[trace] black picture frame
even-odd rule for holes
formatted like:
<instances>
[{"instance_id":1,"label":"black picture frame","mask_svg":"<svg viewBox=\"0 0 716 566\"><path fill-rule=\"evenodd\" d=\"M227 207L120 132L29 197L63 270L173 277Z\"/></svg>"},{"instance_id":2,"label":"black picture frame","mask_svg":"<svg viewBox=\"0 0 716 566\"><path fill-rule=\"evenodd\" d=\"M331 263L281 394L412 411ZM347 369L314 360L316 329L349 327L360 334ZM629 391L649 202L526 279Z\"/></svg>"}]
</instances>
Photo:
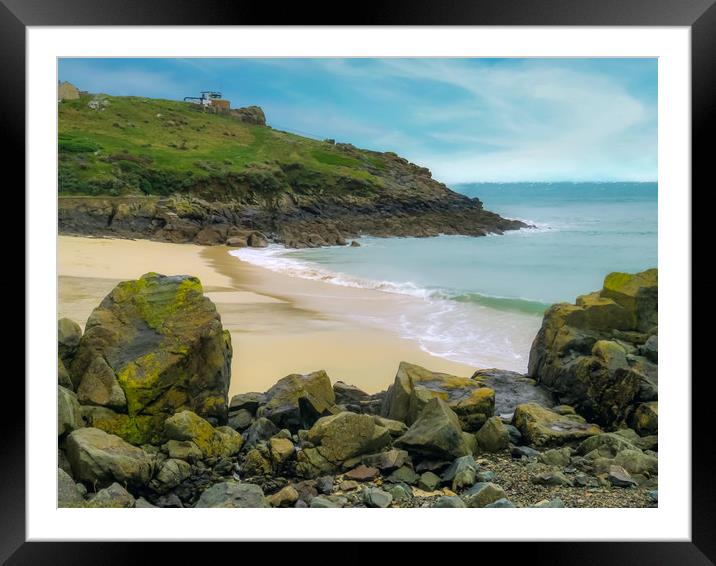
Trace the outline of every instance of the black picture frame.
<instances>
[{"instance_id":1,"label":"black picture frame","mask_svg":"<svg viewBox=\"0 0 716 566\"><path fill-rule=\"evenodd\" d=\"M341 6L300 3L239 3L216 0L0 0L0 78L4 93L13 93L0 103L0 117L3 128L5 173L14 172L16 186L24 186L25 96L25 34L27 26L118 25L426 25L635 26L687 26L692 30L692 187L700 184L707 190L707 176L713 157L707 137L713 137L716 93L716 0L457 0L438 2L427 0L397 0L381 3L362 1L359 10L340 11ZM709 435L713 427L709 374L692 380L692 542L658 542L602 543L596 542L536 543L489 543L495 545L511 544L509 549L492 546L479 551L480 560L487 559L486 549L501 552L504 560L519 561L521 554L532 563L593 565L644 564L702 565L716 563L716 492L712 475L714 444ZM127 543L25 543L25 424L25 385L16 377L5 376L4 397L12 400L17 414L4 413L5 425L0 443L0 562L11 564L98 564L140 562L152 552ZM353 550L320 550L345 564L372 561L378 556L368 542ZM186 545L166 544L160 550L163 562L191 560ZM283 545L273 545L269 561L296 560L295 551ZM697 370L685 364L683 376L668 376L686 383ZM421 554L420 563L426 558L424 545L411 546ZM249 554L263 551L253 545L241 551ZM220 559L213 549L202 561ZM232 544L232 550L225 546L235 561L241 559ZM24 209L24 198L17 206Z\"/></svg>"}]
</instances>

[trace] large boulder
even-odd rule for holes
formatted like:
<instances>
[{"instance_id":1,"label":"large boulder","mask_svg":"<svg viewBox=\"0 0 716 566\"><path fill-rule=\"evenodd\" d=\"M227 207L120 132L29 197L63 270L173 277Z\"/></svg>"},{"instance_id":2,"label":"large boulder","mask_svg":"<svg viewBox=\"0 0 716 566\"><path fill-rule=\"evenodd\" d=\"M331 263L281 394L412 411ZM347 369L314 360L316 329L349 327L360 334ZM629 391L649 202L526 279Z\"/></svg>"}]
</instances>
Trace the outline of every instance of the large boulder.
<instances>
[{"instance_id":1,"label":"large boulder","mask_svg":"<svg viewBox=\"0 0 716 566\"><path fill-rule=\"evenodd\" d=\"M101 430L93 428L81 428L69 434L66 441L66 454L71 466L74 478L90 485L107 486L114 482L137 486L142 486L148 483L152 474L154 463L153 458L143 450L128 443L117 436L108 434Z\"/></svg>"},{"instance_id":2,"label":"large boulder","mask_svg":"<svg viewBox=\"0 0 716 566\"><path fill-rule=\"evenodd\" d=\"M319 417L330 414L329 409L335 405L335 395L329 378L325 371L321 370L306 375L292 374L281 379L265 393L266 402L258 408L257 416L267 418L280 428L287 428L294 431L300 428L306 429L313 425Z\"/></svg>"},{"instance_id":3,"label":"large boulder","mask_svg":"<svg viewBox=\"0 0 716 566\"><path fill-rule=\"evenodd\" d=\"M373 453L388 445L391 440L390 430L377 424L372 416L356 414L346 411L335 415L324 417L318 420L308 432L307 440L312 443L323 457L334 464L340 463L357 456Z\"/></svg>"},{"instance_id":4,"label":"large boulder","mask_svg":"<svg viewBox=\"0 0 716 566\"><path fill-rule=\"evenodd\" d=\"M121 282L91 314L70 368L70 374L76 386L82 387L88 402L116 407L123 406L113 376L124 394L128 415L170 415L182 409L189 409L202 416L215 418L224 423L227 415L227 398L232 350L228 331L223 330L220 317L213 303L205 296L199 279L188 276L170 276L148 273L137 280Z\"/></svg>"},{"instance_id":5,"label":"large boulder","mask_svg":"<svg viewBox=\"0 0 716 566\"><path fill-rule=\"evenodd\" d=\"M195 505L196 508L265 508L270 506L266 499L262 490L258 485L246 483L238 483L234 481L228 481L215 484L203 492Z\"/></svg>"},{"instance_id":6,"label":"large boulder","mask_svg":"<svg viewBox=\"0 0 716 566\"><path fill-rule=\"evenodd\" d=\"M396 446L425 457L450 460L469 454L471 451L463 435L458 417L445 401L438 397L433 397L425 406L417 419L403 436L395 441Z\"/></svg>"},{"instance_id":7,"label":"large boulder","mask_svg":"<svg viewBox=\"0 0 716 566\"><path fill-rule=\"evenodd\" d=\"M516 406L512 424L517 427L525 440L530 444L537 447L550 446L557 446L567 443L580 441L588 437L596 435L602 432L598 426L586 422L582 417L572 414L561 415L534 403L529 403Z\"/></svg>"},{"instance_id":8,"label":"large boulder","mask_svg":"<svg viewBox=\"0 0 716 566\"><path fill-rule=\"evenodd\" d=\"M656 364L652 363L651 345L644 350L643 346L656 331L657 319L658 272L655 268L638 274L612 273L606 276L602 291L578 297L575 304L564 303L553 305L544 315L542 326L532 345L529 362L529 375L553 392L561 403L572 405L589 420L606 427L613 427L624 421L629 415L634 404L639 401L654 400L657 394ZM638 355L641 351L650 353L651 359Z\"/></svg>"},{"instance_id":9,"label":"large boulder","mask_svg":"<svg viewBox=\"0 0 716 566\"><path fill-rule=\"evenodd\" d=\"M382 416L412 425L417 419L422 410L431 399L438 398L444 401L457 415L460 420L462 428L467 431L477 431L494 412L495 398L494 391L477 380L434 372L413 364L401 362L393 384L390 387L384 400L381 412Z\"/></svg>"},{"instance_id":10,"label":"large boulder","mask_svg":"<svg viewBox=\"0 0 716 566\"><path fill-rule=\"evenodd\" d=\"M163 439L163 424L165 419L164 415L129 415L125 413L119 413L105 407L88 405L81 405L82 417L87 426L100 429L110 434L117 435L127 442L139 446L146 444L160 444Z\"/></svg>"}]
</instances>

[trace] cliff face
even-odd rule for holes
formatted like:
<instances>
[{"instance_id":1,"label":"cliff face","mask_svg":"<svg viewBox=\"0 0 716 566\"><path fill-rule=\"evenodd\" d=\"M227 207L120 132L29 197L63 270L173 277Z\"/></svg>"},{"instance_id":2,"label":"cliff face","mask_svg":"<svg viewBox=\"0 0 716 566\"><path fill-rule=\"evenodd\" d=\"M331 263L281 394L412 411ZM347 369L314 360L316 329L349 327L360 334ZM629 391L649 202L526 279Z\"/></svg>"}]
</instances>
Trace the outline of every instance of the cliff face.
<instances>
[{"instance_id":1,"label":"cliff face","mask_svg":"<svg viewBox=\"0 0 716 566\"><path fill-rule=\"evenodd\" d=\"M483 209L481 201L457 194L431 176L430 170L411 163L392 152L373 152L328 140L322 142L278 131L239 113L235 115L206 114L187 103L127 97L94 96L61 103L59 115L59 228L62 233L140 237L179 242L224 243L231 238L245 238L254 231L291 246L302 247L338 244L362 234L380 236L433 236L443 233L477 236L525 227L520 221L508 220Z\"/></svg>"}]
</instances>

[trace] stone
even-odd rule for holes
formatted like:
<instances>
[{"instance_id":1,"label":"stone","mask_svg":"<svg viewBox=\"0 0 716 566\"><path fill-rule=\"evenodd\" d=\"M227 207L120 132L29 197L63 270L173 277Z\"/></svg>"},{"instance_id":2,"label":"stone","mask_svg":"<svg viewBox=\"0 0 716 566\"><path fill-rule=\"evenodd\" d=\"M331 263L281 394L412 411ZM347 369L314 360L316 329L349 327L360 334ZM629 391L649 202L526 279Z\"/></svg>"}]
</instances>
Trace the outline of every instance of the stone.
<instances>
[{"instance_id":1,"label":"stone","mask_svg":"<svg viewBox=\"0 0 716 566\"><path fill-rule=\"evenodd\" d=\"M415 422L411 426L406 433L395 441L395 446L426 457L453 459L471 453L463 437L458 417L442 399L435 397L428 401Z\"/></svg>"},{"instance_id":2,"label":"stone","mask_svg":"<svg viewBox=\"0 0 716 566\"><path fill-rule=\"evenodd\" d=\"M196 508L264 508L269 507L269 504L264 496L262 489L257 485L246 483L240 483L231 480L214 484L203 492L194 506Z\"/></svg>"},{"instance_id":3,"label":"stone","mask_svg":"<svg viewBox=\"0 0 716 566\"><path fill-rule=\"evenodd\" d=\"M169 458L161 463L157 472L149 484L152 489L158 493L165 493L179 485L191 476L191 465L182 459Z\"/></svg>"},{"instance_id":4,"label":"stone","mask_svg":"<svg viewBox=\"0 0 716 566\"><path fill-rule=\"evenodd\" d=\"M260 442L269 440L273 436L278 433L278 429L275 424L263 416L255 420L243 434L245 441L245 446L249 448L253 447Z\"/></svg>"},{"instance_id":5,"label":"stone","mask_svg":"<svg viewBox=\"0 0 716 566\"><path fill-rule=\"evenodd\" d=\"M295 455L295 449L293 444L290 440L283 438L274 438L269 439L269 450L271 457L271 459L277 467L282 466Z\"/></svg>"},{"instance_id":6,"label":"stone","mask_svg":"<svg viewBox=\"0 0 716 566\"><path fill-rule=\"evenodd\" d=\"M323 476L316 479L316 489L321 493L325 494L329 494L332 492L334 483L334 477L329 475L330 476Z\"/></svg>"},{"instance_id":7,"label":"stone","mask_svg":"<svg viewBox=\"0 0 716 566\"><path fill-rule=\"evenodd\" d=\"M384 399L381 415L388 418L404 422L410 426L416 421L426 404L433 398L440 398L456 413L464 430L471 432L477 431L494 412L495 396L493 390L482 385L479 381L430 371L417 365L401 362L393 384L389 389Z\"/></svg>"},{"instance_id":8,"label":"stone","mask_svg":"<svg viewBox=\"0 0 716 566\"><path fill-rule=\"evenodd\" d=\"M335 395L329 378L325 371L321 370L306 375L292 374L281 379L266 392L266 403L259 407L257 416L267 418L280 428L287 428L292 431L309 428L322 416L330 414L330 409L335 403Z\"/></svg>"},{"instance_id":9,"label":"stone","mask_svg":"<svg viewBox=\"0 0 716 566\"><path fill-rule=\"evenodd\" d=\"M644 344L639 348L639 352L650 361L654 363L658 363L658 336L655 334L650 336Z\"/></svg>"},{"instance_id":10,"label":"stone","mask_svg":"<svg viewBox=\"0 0 716 566\"><path fill-rule=\"evenodd\" d=\"M558 486L567 486L572 487L574 483L561 472L553 471L539 474L531 478L532 482L539 485Z\"/></svg>"},{"instance_id":11,"label":"stone","mask_svg":"<svg viewBox=\"0 0 716 566\"><path fill-rule=\"evenodd\" d=\"M299 499L299 495L296 489L291 485L287 485L276 493L268 496L266 499L271 507L288 507L294 505Z\"/></svg>"},{"instance_id":12,"label":"stone","mask_svg":"<svg viewBox=\"0 0 716 566\"><path fill-rule=\"evenodd\" d=\"M74 391L74 386L72 382L69 374L63 361L58 357L58 385L59 385L69 390Z\"/></svg>"},{"instance_id":13,"label":"stone","mask_svg":"<svg viewBox=\"0 0 716 566\"><path fill-rule=\"evenodd\" d=\"M260 405L266 403L266 397L265 393L253 392L241 393L233 396L229 403L229 413L238 412L236 411L244 410L248 411L253 417Z\"/></svg>"},{"instance_id":14,"label":"stone","mask_svg":"<svg viewBox=\"0 0 716 566\"><path fill-rule=\"evenodd\" d=\"M416 484L419 478L418 474L414 470L408 466L401 466L401 467L393 471L391 475L386 479L390 482L397 483L405 483L411 485Z\"/></svg>"},{"instance_id":15,"label":"stone","mask_svg":"<svg viewBox=\"0 0 716 566\"><path fill-rule=\"evenodd\" d=\"M530 505L530 507L535 508L564 508L565 506L564 502L559 498L555 498L550 500L542 500L533 505Z\"/></svg>"},{"instance_id":16,"label":"stone","mask_svg":"<svg viewBox=\"0 0 716 566\"><path fill-rule=\"evenodd\" d=\"M95 428L82 428L74 431L68 435L66 442L66 454L72 468L74 478L90 485L106 486L116 481L122 484L141 486L146 485L150 480L153 469L153 458L141 449L127 443L120 438Z\"/></svg>"},{"instance_id":17,"label":"stone","mask_svg":"<svg viewBox=\"0 0 716 566\"><path fill-rule=\"evenodd\" d=\"M577 448L577 453L581 455L586 455L596 450L600 456L608 458L614 458L620 452L624 450L632 450L637 448L634 445L621 435L617 433L605 433L596 435L581 442Z\"/></svg>"},{"instance_id":18,"label":"stone","mask_svg":"<svg viewBox=\"0 0 716 566\"><path fill-rule=\"evenodd\" d=\"M494 471L488 470L484 470L482 471L478 471L476 477L476 482L492 482L496 479L496 475Z\"/></svg>"},{"instance_id":19,"label":"stone","mask_svg":"<svg viewBox=\"0 0 716 566\"><path fill-rule=\"evenodd\" d=\"M76 394L72 391L61 386L58 386L58 437L61 437L73 431L83 427L84 423L82 419L80 406Z\"/></svg>"},{"instance_id":20,"label":"stone","mask_svg":"<svg viewBox=\"0 0 716 566\"><path fill-rule=\"evenodd\" d=\"M243 439L241 435L229 427L219 427L215 428L207 421L191 411L186 410L175 414L165 420L164 431L167 439L181 441L191 441L200 449L204 457L227 457L237 454L242 447Z\"/></svg>"},{"instance_id":21,"label":"stone","mask_svg":"<svg viewBox=\"0 0 716 566\"><path fill-rule=\"evenodd\" d=\"M247 247L248 243L246 238L238 236L234 236L227 239L225 244L229 247L240 248Z\"/></svg>"},{"instance_id":22,"label":"stone","mask_svg":"<svg viewBox=\"0 0 716 566\"><path fill-rule=\"evenodd\" d=\"M614 463L626 470L629 474L638 475L654 475L658 474L658 458L654 456L647 454L637 449L627 449L619 452L614 459Z\"/></svg>"},{"instance_id":23,"label":"stone","mask_svg":"<svg viewBox=\"0 0 716 566\"><path fill-rule=\"evenodd\" d=\"M112 409L121 411L126 409L127 403L125 395L123 390L120 386L114 372L103 358L98 356L89 366L86 371L77 390L78 401L85 405L92 405L103 406Z\"/></svg>"},{"instance_id":24,"label":"stone","mask_svg":"<svg viewBox=\"0 0 716 566\"><path fill-rule=\"evenodd\" d=\"M71 360L77 349L82 335L81 327L74 321L68 318L62 318L58 320L58 355L60 360L65 363Z\"/></svg>"},{"instance_id":25,"label":"stone","mask_svg":"<svg viewBox=\"0 0 716 566\"><path fill-rule=\"evenodd\" d=\"M214 465L213 470L215 474L222 475L227 475L234 470L234 464L230 458L226 457L223 457L218 459L217 463Z\"/></svg>"},{"instance_id":26,"label":"stone","mask_svg":"<svg viewBox=\"0 0 716 566\"><path fill-rule=\"evenodd\" d=\"M611 485L618 487L623 487L625 488L635 486L638 484L623 467L616 465L610 466L607 478Z\"/></svg>"},{"instance_id":27,"label":"stone","mask_svg":"<svg viewBox=\"0 0 716 566\"><path fill-rule=\"evenodd\" d=\"M513 413L516 405L533 402L546 407L552 406L555 400L552 394L534 379L517 372L493 368L476 370L471 377L472 380L492 389L495 393L495 401L494 414L502 416Z\"/></svg>"},{"instance_id":28,"label":"stone","mask_svg":"<svg viewBox=\"0 0 716 566\"><path fill-rule=\"evenodd\" d=\"M386 508L392 503L393 499L391 494L379 488L364 488L362 494L363 501L367 507L378 508Z\"/></svg>"},{"instance_id":29,"label":"stone","mask_svg":"<svg viewBox=\"0 0 716 566\"><path fill-rule=\"evenodd\" d=\"M358 242L354 240L353 239L350 243L350 247L361 247L361 244Z\"/></svg>"},{"instance_id":30,"label":"stone","mask_svg":"<svg viewBox=\"0 0 716 566\"><path fill-rule=\"evenodd\" d=\"M202 417L217 419L221 423L226 422L228 385L230 379L231 341L228 331L223 330L220 317L213 303L205 296L199 279L188 276L166 276L149 272L138 279L119 283L91 314L71 365L70 374L74 383L79 384L96 358L103 358L115 376L126 397L129 416L162 414L167 416L188 408Z\"/></svg>"},{"instance_id":31,"label":"stone","mask_svg":"<svg viewBox=\"0 0 716 566\"><path fill-rule=\"evenodd\" d=\"M135 505L135 498L123 487L116 482L105 488L99 491L89 500L88 505L90 507L121 508L133 508Z\"/></svg>"},{"instance_id":32,"label":"stone","mask_svg":"<svg viewBox=\"0 0 716 566\"><path fill-rule=\"evenodd\" d=\"M407 451L399 449L393 448L384 452L362 456L361 462L367 466L377 468L380 470L386 472L399 468L410 462L410 459Z\"/></svg>"},{"instance_id":33,"label":"stone","mask_svg":"<svg viewBox=\"0 0 716 566\"><path fill-rule=\"evenodd\" d=\"M512 502L505 498L502 498L486 505L485 504L485 508L517 508Z\"/></svg>"},{"instance_id":34,"label":"stone","mask_svg":"<svg viewBox=\"0 0 716 566\"><path fill-rule=\"evenodd\" d=\"M530 447L526 446L513 446L511 449L511 455L515 458L528 458L526 459L537 458L540 454L540 452Z\"/></svg>"},{"instance_id":35,"label":"stone","mask_svg":"<svg viewBox=\"0 0 716 566\"><path fill-rule=\"evenodd\" d=\"M307 438L327 460L336 464L363 454L370 454L389 444L391 439L389 430L376 424L370 415L360 415L346 411L319 419L308 432Z\"/></svg>"},{"instance_id":36,"label":"stone","mask_svg":"<svg viewBox=\"0 0 716 566\"><path fill-rule=\"evenodd\" d=\"M159 508L183 508L184 506L180 498L174 493L169 493L159 497L155 499L156 506Z\"/></svg>"},{"instance_id":37,"label":"stone","mask_svg":"<svg viewBox=\"0 0 716 566\"><path fill-rule=\"evenodd\" d=\"M602 433L601 429L596 425L588 423L573 415L560 415L550 410L535 404L530 403L517 406L513 419L513 423L520 431L526 441L536 447L561 445L570 442L575 442Z\"/></svg>"},{"instance_id":38,"label":"stone","mask_svg":"<svg viewBox=\"0 0 716 566\"><path fill-rule=\"evenodd\" d=\"M170 458L183 460L191 463L199 461L203 458L203 453L193 441L185 441L169 440L164 446L165 450Z\"/></svg>"},{"instance_id":39,"label":"stone","mask_svg":"<svg viewBox=\"0 0 716 566\"><path fill-rule=\"evenodd\" d=\"M348 491L352 491L358 489L361 485L358 481L352 480L345 480L340 482L339 486L339 490L344 492Z\"/></svg>"},{"instance_id":40,"label":"stone","mask_svg":"<svg viewBox=\"0 0 716 566\"><path fill-rule=\"evenodd\" d=\"M476 481L478 470L474 457L470 455L467 455L456 459L444 473L441 478L443 482L452 482L452 490L456 492L466 487L472 486Z\"/></svg>"},{"instance_id":41,"label":"stone","mask_svg":"<svg viewBox=\"0 0 716 566\"><path fill-rule=\"evenodd\" d=\"M489 504L506 497L504 490L499 486L493 483L477 483L462 495L467 507L474 508L484 507Z\"/></svg>"},{"instance_id":42,"label":"stone","mask_svg":"<svg viewBox=\"0 0 716 566\"><path fill-rule=\"evenodd\" d=\"M273 467L271 462L261 451L256 448L252 448L246 455L241 469L244 474L249 477L267 475L271 475Z\"/></svg>"},{"instance_id":43,"label":"stone","mask_svg":"<svg viewBox=\"0 0 716 566\"><path fill-rule=\"evenodd\" d=\"M635 431L641 436L654 435L658 433L658 401L654 401L647 403L643 403L637 406L633 419Z\"/></svg>"},{"instance_id":44,"label":"stone","mask_svg":"<svg viewBox=\"0 0 716 566\"><path fill-rule=\"evenodd\" d=\"M341 381L337 381L333 386L335 401L336 404L345 405L355 405L369 398L369 394L352 385L347 384Z\"/></svg>"},{"instance_id":45,"label":"stone","mask_svg":"<svg viewBox=\"0 0 716 566\"><path fill-rule=\"evenodd\" d=\"M142 497L140 497L136 499L135 504L135 508L157 508L157 506L153 505L150 503L145 499Z\"/></svg>"},{"instance_id":46,"label":"stone","mask_svg":"<svg viewBox=\"0 0 716 566\"><path fill-rule=\"evenodd\" d=\"M311 478L316 478L328 474L334 473L337 469L337 465L327 459L314 447L301 449L297 453L296 472L300 477Z\"/></svg>"},{"instance_id":47,"label":"stone","mask_svg":"<svg viewBox=\"0 0 716 566\"><path fill-rule=\"evenodd\" d=\"M253 416L250 411L242 408L234 413L229 413L228 425L236 431L241 432L245 430L252 424L253 420Z\"/></svg>"},{"instance_id":48,"label":"stone","mask_svg":"<svg viewBox=\"0 0 716 566\"><path fill-rule=\"evenodd\" d=\"M118 436L131 444L139 446L147 444L158 444L162 442L163 436L161 432L163 428L164 415L136 415L132 416L125 413L118 413L106 407L87 405L81 405L82 418L88 426L100 429L108 433Z\"/></svg>"},{"instance_id":49,"label":"stone","mask_svg":"<svg viewBox=\"0 0 716 566\"><path fill-rule=\"evenodd\" d=\"M467 506L463 500L458 496L439 496L435 501L433 505L434 508L466 508Z\"/></svg>"},{"instance_id":50,"label":"stone","mask_svg":"<svg viewBox=\"0 0 716 566\"><path fill-rule=\"evenodd\" d=\"M63 470L69 475L72 473L70 464L65 454L64 450L58 448L58 467Z\"/></svg>"},{"instance_id":51,"label":"stone","mask_svg":"<svg viewBox=\"0 0 716 566\"><path fill-rule=\"evenodd\" d=\"M394 501L399 502L412 500L413 496L412 490L407 484L401 483L398 483L387 486L386 490L392 497Z\"/></svg>"},{"instance_id":52,"label":"stone","mask_svg":"<svg viewBox=\"0 0 716 566\"><path fill-rule=\"evenodd\" d=\"M499 452L509 448L510 441L510 437L509 433L499 417L490 417L475 435L479 449L486 452Z\"/></svg>"},{"instance_id":53,"label":"stone","mask_svg":"<svg viewBox=\"0 0 716 566\"><path fill-rule=\"evenodd\" d=\"M508 433L511 443L517 445L522 444L523 440L522 435L517 427L511 424L503 424ZM511 421L512 416L509 420Z\"/></svg>"},{"instance_id":54,"label":"stone","mask_svg":"<svg viewBox=\"0 0 716 566\"><path fill-rule=\"evenodd\" d=\"M418 482L418 487L426 491L434 491L439 486L441 482L441 478L429 470L420 475Z\"/></svg>"},{"instance_id":55,"label":"stone","mask_svg":"<svg viewBox=\"0 0 716 566\"><path fill-rule=\"evenodd\" d=\"M392 437L396 438L403 435L407 431L408 427L406 424L401 421L394 420L379 416L380 415L373 415L373 418L377 425L382 426L388 429Z\"/></svg>"},{"instance_id":56,"label":"stone","mask_svg":"<svg viewBox=\"0 0 716 566\"><path fill-rule=\"evenodd\" d=\"M369 481L377 478L380 474L378 468L368 467L362 464L357 467L345 473L344 477L349 480L364 481Z\"/></svg>"},{"instance_id":57,"label":"stone","mask_svg":"<svg viewBox=\"0 0 716 566\"><path fill-rule=\"evenodd\" d=\"M57 503L58 507L83 507L85 502L81 492L72 478L65 470L58 468L57 477L58 498Z\"/></svg>"},{"instance_id":58,"label":"stone","mask_svg":"<svg viewBox=\"0 0 716 566\"><path fill-rule=\"evenodd\" d=\"M309 506L312 508L339 508L342 506L340 503L328 498L327 496L319 495L311 500Z\"/></svg>"},{"instance_id":59,"label":"stone","mask_svg":"<svg viewBox=\"0 0 716 566\"><path fill-rule=\"evenodd\" d=\"M548 450L540 454L537 458L539 462L556 467L565 467L570 463L571 449L567 447Z\"/></svg>"}]
</instances>

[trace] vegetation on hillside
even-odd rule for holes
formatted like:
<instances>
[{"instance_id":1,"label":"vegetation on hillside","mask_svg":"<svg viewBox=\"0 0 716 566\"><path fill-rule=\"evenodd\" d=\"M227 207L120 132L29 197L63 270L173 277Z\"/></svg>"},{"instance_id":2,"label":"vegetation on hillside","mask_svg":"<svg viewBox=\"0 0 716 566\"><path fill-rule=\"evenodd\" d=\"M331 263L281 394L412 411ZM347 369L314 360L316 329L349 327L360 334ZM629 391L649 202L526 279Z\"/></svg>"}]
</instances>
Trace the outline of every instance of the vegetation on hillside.
<instances>
[{"instance_id":1,"label":"vegetation on hillside","mask_svg":"<svg viewBox=\"0 0 716 566\"><path fill-rule=\"evenodd\" d=\"M146 98L87 95L77 99L59 103L58 145L59 157L59 191L61 195L166 195L174 193L188 193L214 200L259 200L269 203L287 193L316 195L347 194L366 196L378 193L385 188L383 173L397 156L356 149L350 145L310 139L262 126L247 124L232 116L209 113L191 103Z\"/></svg>"}]
</instances>

